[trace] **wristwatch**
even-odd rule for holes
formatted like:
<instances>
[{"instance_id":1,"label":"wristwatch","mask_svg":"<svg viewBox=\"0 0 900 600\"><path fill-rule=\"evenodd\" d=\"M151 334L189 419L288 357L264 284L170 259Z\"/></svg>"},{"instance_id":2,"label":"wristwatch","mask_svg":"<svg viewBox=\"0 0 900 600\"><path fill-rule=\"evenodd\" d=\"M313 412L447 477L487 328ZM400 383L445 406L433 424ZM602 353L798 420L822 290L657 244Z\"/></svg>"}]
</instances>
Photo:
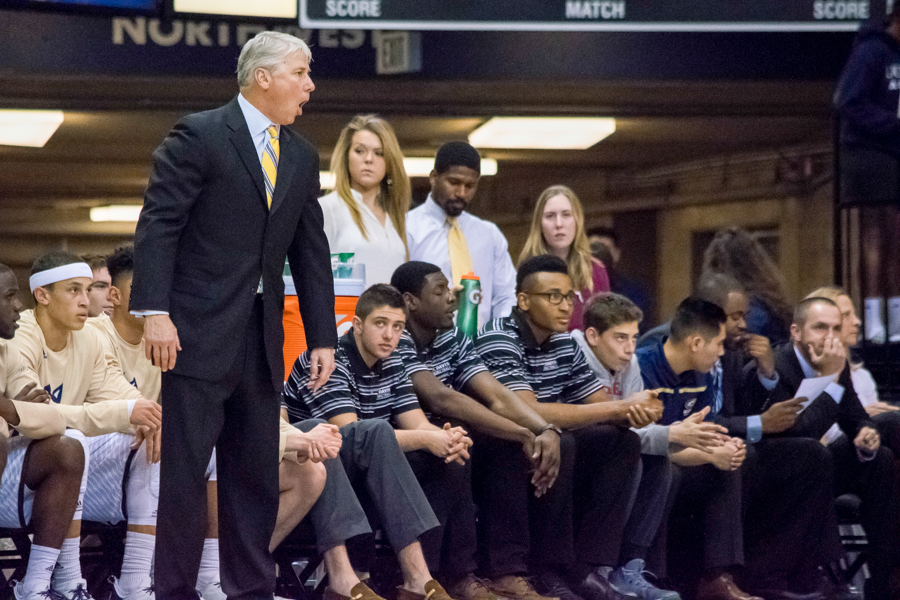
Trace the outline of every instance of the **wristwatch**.
<instances>
[{"instance_id":1,"label":"wristwatch","mask_svg":"<svg viewBox=\"0 0 900 600\"><path fill-rule=\"evenodd\" d=\"M562 430L557 426L551 423L549 423L542 427L539 431L537 435L539 435L546 431L551 430L558 434L557 435L562 436Z\"/></svg>"}]
</instances>

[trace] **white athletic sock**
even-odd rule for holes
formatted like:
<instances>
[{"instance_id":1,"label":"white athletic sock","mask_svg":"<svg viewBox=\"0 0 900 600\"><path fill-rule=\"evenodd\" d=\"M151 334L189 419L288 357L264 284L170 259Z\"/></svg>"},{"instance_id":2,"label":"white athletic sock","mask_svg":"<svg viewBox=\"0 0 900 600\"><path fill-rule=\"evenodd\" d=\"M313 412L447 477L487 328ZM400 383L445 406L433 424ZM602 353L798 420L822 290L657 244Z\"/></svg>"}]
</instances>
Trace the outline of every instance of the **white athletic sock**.
<instances>
[{"instance_id":1,"label":"white athletic sock","mask_svg":"<svg viewBox=\"0 0 900 600\"><path fill-rule=\"evenodd\" d=\"M51 576L52 574L61 550L43 546L32 545L25 577L20 581L23 588L29 592L46 591L50 586Z\"/></svg>"},{"instance_id":2,"label":"white athletic sock","mask_svg":"<svg viewBox=\"0 0 900 600\"><path fill-rule=\"evenodd\" d=\"M888 338L890 342L900 342L900 297L892 297L887 300L888 310Z\"/></svg>"},{"instance_id":3,"label":"white athletic sock","mask_svg":"<svg viewBox=\"0 0 900 600\"><path fill-rule=\"evenodd\" d=\"M205 538L196 587L196 590L201 593L210 583L220 582L219 565L219 540L216 538Z\"/></svg>"},{"instance_id":4,"label":"white athletic sock","mask_svg":"<svg viewBox=\"0 0 900 600\"><path fill-rule=\"evenodd\" d=\"M130 594L140 588L150 577L151 566L155 545L155 536L131 531L127 531L121 573L118 583L119 590L126 595Z\"/></svg>"},{"instance_id":5,"label":"white athletic sock","mask_svg":"<svg viewBox=\"0 0 900 600\"><path fill-rule=\"evenodd\" d=\"M58 556L56 567L53 573L53 577L54 587L63 586L72 582L83 579L80 562L80 536L65 539Z\"/></svg>"},{"instance_id":6,"label":"white athletic sock","mask_svg":"<svg viewBox=\"0 0 900 600\"><path fill-rule=\"evenodd\" d=\"M884 298L880 297L874 298L865 298L865 340L875 343L885 343L886 335L883 317L884 307Z\"/></svg>"}]
</instances>

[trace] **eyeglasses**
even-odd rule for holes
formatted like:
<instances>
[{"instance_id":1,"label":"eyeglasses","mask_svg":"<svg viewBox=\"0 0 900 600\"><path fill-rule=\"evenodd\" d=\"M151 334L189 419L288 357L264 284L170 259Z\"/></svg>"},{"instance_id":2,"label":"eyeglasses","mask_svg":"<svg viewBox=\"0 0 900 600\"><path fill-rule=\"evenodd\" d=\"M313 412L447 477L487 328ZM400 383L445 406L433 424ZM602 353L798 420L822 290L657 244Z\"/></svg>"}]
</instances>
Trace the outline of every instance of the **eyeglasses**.
<instances>
[{"instance_id":1,"label":"eyeglasses","mask_svg":"<svg viewBox=\"0 0 900 600\"><path fill-rule=\"evenodd\" d=\"M573 290L567 294L563 294L559 292L531 293L527 295L538 296L543 296L547 298L550 305L560 305L564 299L571 305L573 305L576 298L576 294Z\"/></svg>"}]
</instances>

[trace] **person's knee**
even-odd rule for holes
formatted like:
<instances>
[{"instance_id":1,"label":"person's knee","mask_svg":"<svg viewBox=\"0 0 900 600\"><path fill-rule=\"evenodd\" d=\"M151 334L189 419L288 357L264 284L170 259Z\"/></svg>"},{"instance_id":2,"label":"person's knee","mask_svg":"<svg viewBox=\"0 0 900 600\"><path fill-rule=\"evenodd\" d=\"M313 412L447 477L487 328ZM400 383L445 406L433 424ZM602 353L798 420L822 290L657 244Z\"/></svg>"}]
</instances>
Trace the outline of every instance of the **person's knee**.
<instances>
[{"instance_id":1,"label":"person's knee","mask_svg":"<svg viewBox=\"0 0 900 600\"><path fill-rule=\"evenodd\" d=\"M375 448L380 447L384 444L390 444L397 445L396 435L392 426L388 421L381 419L369 419L348 424L344 427L353 427L357 436L363 436L368 444L373 444Z\"/></svg>"},{"instance_id":2,"label":"person's knee","mask_svg":"<svg viewBox=\"0 0 900 600\"><path fill-rule=\"evenodd\" d=\"M622 436L622 442L620 447L622 448L623 457L630 462L637 463L641 457L641 444L640 437L633 431L629 429L618 428L621 436Z\"/></svg>"},{"instance_id":3,"label":"person's knee","mask_svg":"<svg viewBox=\"0 0 900 600\"><path fill-rule=\"evenodd\" d=\"M80 478L83 473L85 465L85 450L82 444L78 440L66 437L61 437L59 441L59 449L57 466L61 470L68 474L74 475Z\"/></svg>"}]
</instances>

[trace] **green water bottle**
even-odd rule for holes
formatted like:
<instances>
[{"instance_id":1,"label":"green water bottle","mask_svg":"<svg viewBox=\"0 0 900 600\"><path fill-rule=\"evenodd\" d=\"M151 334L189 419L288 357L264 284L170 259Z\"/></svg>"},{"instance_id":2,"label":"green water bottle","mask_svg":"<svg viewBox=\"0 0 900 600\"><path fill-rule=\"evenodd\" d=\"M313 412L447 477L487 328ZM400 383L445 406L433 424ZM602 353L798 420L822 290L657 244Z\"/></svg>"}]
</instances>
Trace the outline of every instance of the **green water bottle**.
<instances>
[{"instance_id":1,"label":"green water bottle","mask_svg":"<svg viewBox=\"0 0 900 600\"><path fill-rule=\"evenodd\" d=\"M461 281L462 290L460 291L457 318L457 327L466 335L472 339L476 336L478 329L478 306L481 302L481 287L479 278L472 272L462 276Z\"/></svg>"}]
</instances>

